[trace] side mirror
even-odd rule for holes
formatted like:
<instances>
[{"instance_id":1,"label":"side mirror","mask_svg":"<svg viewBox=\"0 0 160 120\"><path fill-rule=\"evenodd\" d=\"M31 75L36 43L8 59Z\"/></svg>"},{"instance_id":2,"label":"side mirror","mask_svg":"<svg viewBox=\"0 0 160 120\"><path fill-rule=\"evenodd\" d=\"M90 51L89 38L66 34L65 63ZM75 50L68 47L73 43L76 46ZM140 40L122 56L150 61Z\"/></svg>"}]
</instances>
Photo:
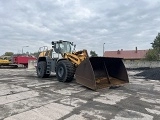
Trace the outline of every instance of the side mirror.
<instances>
[{"instance_id":1,"label":"side mirror","mask_svg":"<svg viewBox=\"0 0 160 120\"><path fill-rule=\"evenodd\" d=\"M51 42L53 46L54 44L53 40L52 42Z\"/></svg>"}]
</instances>

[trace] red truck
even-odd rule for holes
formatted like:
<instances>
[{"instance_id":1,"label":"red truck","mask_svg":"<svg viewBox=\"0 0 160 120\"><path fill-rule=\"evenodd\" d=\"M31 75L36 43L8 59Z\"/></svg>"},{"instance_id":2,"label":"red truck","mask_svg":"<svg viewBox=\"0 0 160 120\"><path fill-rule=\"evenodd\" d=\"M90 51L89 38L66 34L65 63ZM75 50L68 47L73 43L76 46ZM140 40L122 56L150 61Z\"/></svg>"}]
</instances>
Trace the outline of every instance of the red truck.
<instances>
[{"instance_id":1,"label":"red truck","mask_svg":"<svg viewBox=\"0 0 160 120\"><path fill-rule=\"evenodd\" d=\"M28 67L28 61L31 60L36 60L36 57L29 55L14 55L12 59L13 60L12 63L14 64L18 64L16 65L20 64L25 66L23 67Z\"/></svg>"}]
</instances>

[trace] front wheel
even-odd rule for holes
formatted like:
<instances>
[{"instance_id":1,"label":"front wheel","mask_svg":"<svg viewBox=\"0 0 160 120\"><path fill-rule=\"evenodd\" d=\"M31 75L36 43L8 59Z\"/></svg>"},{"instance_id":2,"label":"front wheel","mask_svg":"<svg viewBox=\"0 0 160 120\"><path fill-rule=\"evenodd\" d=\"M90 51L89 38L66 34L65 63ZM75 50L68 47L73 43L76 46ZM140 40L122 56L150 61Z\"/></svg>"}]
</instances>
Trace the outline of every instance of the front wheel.
<instances>
[{"instance_id":1,"label":"front wheel","mask_svg":"<svg viewBox=\"0 0 160 120\"><path fill-rule=\"evenodd\" d=\"M57 79L61 82L69 82L73 80L75 72L75 68L73 64L68 60L62 60L57 63L56 72Z\"/></svg>"},{"instance_id":2,"label":"front wheel","mask_svg":"<svg viewBox=\"0 0 160 120\"><path fill-rule=\"evenodd\" d=\"M40 78L44 78L49 77L50 74L46 74L47 64L45 61L40 61L39 63L38 61L36 72L37 70L37 76Z\"/></svg>"}]
</instances>

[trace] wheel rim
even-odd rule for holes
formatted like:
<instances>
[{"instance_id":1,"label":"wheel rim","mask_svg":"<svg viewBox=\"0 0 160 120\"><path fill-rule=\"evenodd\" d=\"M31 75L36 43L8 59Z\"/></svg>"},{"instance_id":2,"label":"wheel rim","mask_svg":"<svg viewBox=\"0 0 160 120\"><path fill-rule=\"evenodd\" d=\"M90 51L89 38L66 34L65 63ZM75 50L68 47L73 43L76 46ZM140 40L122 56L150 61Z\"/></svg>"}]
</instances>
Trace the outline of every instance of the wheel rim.
<instances>
[{"instance_id":1,"label":"wheel rim","mask_svg":"<svg viewBox=\"0 0 160 120\"><path fill-rule=\"evenodd\" d=\"M58 70L58 76L61 77L63 76L64 72L64 68L62 67L61 66Z\"/></svg>"}]
</instances>

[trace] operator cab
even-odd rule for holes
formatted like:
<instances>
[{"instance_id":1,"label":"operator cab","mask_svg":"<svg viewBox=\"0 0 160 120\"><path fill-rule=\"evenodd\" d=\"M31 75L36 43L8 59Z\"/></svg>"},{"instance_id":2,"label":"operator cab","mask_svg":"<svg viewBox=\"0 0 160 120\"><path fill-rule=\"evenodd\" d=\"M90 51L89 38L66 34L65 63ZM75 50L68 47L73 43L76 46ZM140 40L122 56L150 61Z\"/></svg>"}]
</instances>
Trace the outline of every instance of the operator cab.
<instances>
[{"instance_id":1,"label":"operator cab","mask_svg":"<svg viewBox=\"0 0 160 120\"><path fill-rule=\"evenodd\" d=\"M60 40L58 41L52 41L52 47L56 53L63 55L65 54L63 53L72 53L72 50L73 42L65 41Z\"/></svg>"}]
</instances>

